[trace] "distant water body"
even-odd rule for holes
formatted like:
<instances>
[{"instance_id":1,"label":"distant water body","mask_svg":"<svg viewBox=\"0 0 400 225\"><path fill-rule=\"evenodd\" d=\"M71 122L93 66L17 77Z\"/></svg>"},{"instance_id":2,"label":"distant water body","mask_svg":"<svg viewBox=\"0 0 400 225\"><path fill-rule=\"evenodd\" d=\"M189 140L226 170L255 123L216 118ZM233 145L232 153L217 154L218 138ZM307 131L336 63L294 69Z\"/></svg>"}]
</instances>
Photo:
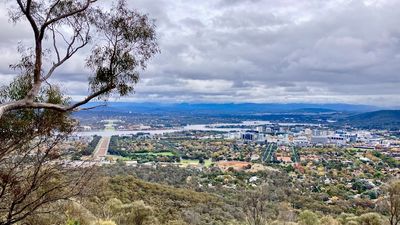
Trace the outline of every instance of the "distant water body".
<instances>
[{"instance_id":1,"label":"distant water body","mask_svg":"<svg viewBox=\"0 0 400 225\"><path fill-rule=\"evenodd\" d=\"M122 136L135 134L142 133L148 133L152 135L157 134L161 134L177 132L184 131L192 131L196 130L201 131L222 131L229 132L246 130L247 129L235 128L219 128L207 127L211 125L188 125L181 128L163 129L155 129L133 130L129 131L121 130L108 130L94 131L76 132L75 134L78 136L91 136L95 135L102 136L111 136L115 135Z\"/></svg>"},{"instance_id":2,"label":"distant water body","mask_svg":"<svg viewBox=\"0 0 400 225\"><path fill-rule=\"evenodd\" d=\"M241 123L226 123L210 124L206 124L188 125L180 128L162 129L153 129L133 130L129 131L113 130L87 131L83 132L76 132L75 134L78 136L91 136L95 135L102 136L111 136L116 135L120 136L136 134L141 133L148 133L152 135L170 133L184 131L216 131L227 132L244 131L249 129L243 128L232 128L220 127L223 126L241 126L239 125L248 126L254 126L272 124L268 121L245 121ZM310 124L280 123L280 125L289 126L298 125L302 125L319 126L315 124Z\"/></svg>"}]
</instances>

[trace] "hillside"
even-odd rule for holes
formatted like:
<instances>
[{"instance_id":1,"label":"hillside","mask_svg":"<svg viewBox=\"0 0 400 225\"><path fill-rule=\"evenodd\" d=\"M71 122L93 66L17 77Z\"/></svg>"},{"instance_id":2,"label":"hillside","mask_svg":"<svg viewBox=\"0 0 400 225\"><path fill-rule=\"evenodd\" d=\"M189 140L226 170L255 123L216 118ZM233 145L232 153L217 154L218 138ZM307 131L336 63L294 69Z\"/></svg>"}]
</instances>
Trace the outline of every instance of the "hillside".
<instances>
[{"instance_id":1,"label":"hillside","mask_svg":"<svg viewBox=\"0 0 400 225\"><path fill-rule=\"evenodd\" d=\"M95 182L92 188L88 188L89 197L72 202L66 202L61 206L62 210L54 211L52 215L41 215L34 217L31 224L65 224L66 220L68 225L130 225L134 224L153 225L169 224L174 225L203 224L234 224L235 221L240 221L243 215L239 208L226 203L223 198L204 192L197 192L193 190L185 188L176 188L171 186L160 184L147 182L129 175L109 177L102 174Z\"/></svg>"},{"instance_id":2,"label":"hillside","mask_svg":"<svg viewBox=\"0 0 400 225\"><path fill-rule=\"evenodd\" d=\"M377 129L393 129L395 130L400 129L400 110L379 110L381 111L376 111L364 113L359 114L347 117L344 121L346 123L356 127L367 128L372 129L376 128Z\"/></svg>"},{"instance_id":3,"label":"hillside","mask_svg":"<svg viewBox=\"0 0 400 225\"><path fill-rule=\"evenodd\" d=\"M285 172L266 171L254 173L246 173L235 171L228 172L188 170L172 166L155 168L149 167L134 167L117 164L99 168L84 190L86 197L74 199L74 201L64 201L50 207L57 207L50 214L40 214L29 218L26 224L39 224L43 225L54 224L77 225L242 225L255 218L269 222L264 224L270 224L281 225L286 224L299 225L303 224L316 225L379 224L386 225L384 216L372 212L368 199L339 199L334 203L327 205L324 200L330 196L310 190L311 183L306 182L296 183ZM239 184L241 179L246 180L254 176L260 177L259 186L247 190L235 185L235 188L227 188L231 182ZM204 180L211 185L199 185ZM310 222L306 223L309 217L315 218ZM372 217L378 223L370 223ZM156 179L157 183L149 181ZM338 222L343 220L347 223Z\"/></svg>"}]
</instances>

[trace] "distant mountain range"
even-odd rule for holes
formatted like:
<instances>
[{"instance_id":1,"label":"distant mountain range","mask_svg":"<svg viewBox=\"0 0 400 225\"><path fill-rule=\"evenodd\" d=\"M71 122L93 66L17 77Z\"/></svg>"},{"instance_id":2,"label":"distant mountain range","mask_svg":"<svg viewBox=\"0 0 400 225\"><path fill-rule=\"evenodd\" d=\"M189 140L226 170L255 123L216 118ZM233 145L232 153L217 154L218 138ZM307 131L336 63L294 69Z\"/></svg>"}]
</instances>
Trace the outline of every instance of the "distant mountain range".
<instances>
[{"instance_id":1,"label":"distant mountain range","mask_svg":"<svg viewBox=\"0 0 400 225\"><path fill-rule=\"evenodd\" d=\"M78 112L74 114L81 118L89 118L98 116L105 117L125 116L130 117L134 115L138 118L145 116L148 118L158 118L162 117L175 118L179 118L184 124L183 117L186 123L191 123L202 122L200 123L252 120L263 120L293 122L322 123L329 121L338 121L330 124L339 126L350 125L355 127L400 130L400 110L389 110L367 105L335 104L305 104L301 103L293 104L258 104L250 103L236 104L232 103L224 104L196 104L184 103L178 104L146 103L110 102L104 107L99 107L91 110ZM88 107L101 104L102 103L89 103Z\"/></svg>"},{"instance_id":2,"label":"distant mountain range","mask_svg":"<svg viewBox=\"0 0 400 225\"><path fill-rule=\"evenodd\" d=\"M201 103L197 104L185 103L172 104L154 103L141 103L119 102L109 102L107 106L95 109L97 111L116 111L121 113L124 112L147 113L165 113L172 112L199 113L206 114L210 113L225 114L235 114L258 113L256 114L265 113L322 113L338 111L341 112L367 112L381 109L375 106L363 105L341 104L314 104L298 103L284 104L272 103L266 104L246 103L234 104L236 103L216 104L211 104ZM96 103L90 103L89 107L98 104Z\"/></svg>"}]
</instances>

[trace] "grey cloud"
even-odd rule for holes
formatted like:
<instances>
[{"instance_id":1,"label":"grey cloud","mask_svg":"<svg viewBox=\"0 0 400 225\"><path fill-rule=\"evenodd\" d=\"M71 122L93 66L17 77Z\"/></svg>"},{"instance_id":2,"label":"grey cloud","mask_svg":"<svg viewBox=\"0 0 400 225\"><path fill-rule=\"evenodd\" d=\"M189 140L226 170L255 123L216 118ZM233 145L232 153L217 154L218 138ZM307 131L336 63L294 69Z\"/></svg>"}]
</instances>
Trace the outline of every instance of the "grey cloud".
<instances>
[{"instance_id":1,"label":"grey cloud","mask_svg":"<svg viewBox=\"0 0 400 225\"><path fill-rule=\"evenodd\" d=\"M126 99L137 101L171 101L264 102L340 102L391 105L400 105L400 101L393 96L400 96L400 77L398 73L400 69L400 18L398 11L400 1L377 1L373 4L366 4L362 1L316 0L223 0L217 1L171 0L131 0L130 6L156 19L159 41L162 53L151 60L148 69L142 75L142 82L138 84L135 95ZM64 83L71 95L84 95L87 91L87 80L88 72L82 64L86 54L80 54L57 73L55 79ZM0 72L6 74L12 73L3 65L16 58L12 48L7 47L13 38L27 39L26 29L15 27L14 32L0 37L0 49L8 53L0 56Z\"/></svg>"}]
</instances>

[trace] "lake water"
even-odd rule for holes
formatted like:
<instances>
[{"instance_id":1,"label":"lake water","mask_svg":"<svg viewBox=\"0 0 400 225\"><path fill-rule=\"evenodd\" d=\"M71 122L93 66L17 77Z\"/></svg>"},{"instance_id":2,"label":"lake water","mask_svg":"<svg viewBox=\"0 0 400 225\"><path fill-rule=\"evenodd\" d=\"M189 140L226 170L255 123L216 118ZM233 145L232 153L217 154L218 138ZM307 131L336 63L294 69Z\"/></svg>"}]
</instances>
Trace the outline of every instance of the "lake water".
<instances>
[{"instance_id":1,"label":"lake water","mask_svg":"<svg viewBox=\"0 0 400 225\"><path fill-rule=\"evenodd\" d=\"M75 134L78 136L91 136L95 135L102 136L125 135L135 134L140 133L149 133L153 135L156 134L162 134L183 131L192 131L196 130L201 131L220 131L227 132L244 131L249 129L237 128L220 128L220 126L227 126L231 125L233 126L244 125L246 126L251 125L256 126L261 125L272 124L268 121L243 121L245 122L235 124L229 123L206 124L188 125L180 128L164 129L156 129L158 130L151 129L135 130L129 131L107 130L96 131L78 132ZM279 123L279 125L286 126L303 125L307 124L283 123ZM317 126L319 125L313 124L308 124L306 125Z\"/></svg>"},{"instance_id":2,"label":"lake water","mask_svg":"<svg viewBox=\"0 0 400 225\"><path fill-rule=\"evenodd\" d=\"M221 128L207 127L212 125L207 124L202 124L200 125L188 125L181 128L165 129L159 129L155 130L151 129L139 130L126 131L112 130L92 131L78 132L74 133L78 136L91 136L95 135L102 136L108 136L119 135L119 136L135 134L140 133L148 133L153 135L156 134L161 134L177 132L182 131L192 131L196 130L203 131L226 131L224 132L241 131L246 129L232 128Z\"/></svg>"}]
</instances>

